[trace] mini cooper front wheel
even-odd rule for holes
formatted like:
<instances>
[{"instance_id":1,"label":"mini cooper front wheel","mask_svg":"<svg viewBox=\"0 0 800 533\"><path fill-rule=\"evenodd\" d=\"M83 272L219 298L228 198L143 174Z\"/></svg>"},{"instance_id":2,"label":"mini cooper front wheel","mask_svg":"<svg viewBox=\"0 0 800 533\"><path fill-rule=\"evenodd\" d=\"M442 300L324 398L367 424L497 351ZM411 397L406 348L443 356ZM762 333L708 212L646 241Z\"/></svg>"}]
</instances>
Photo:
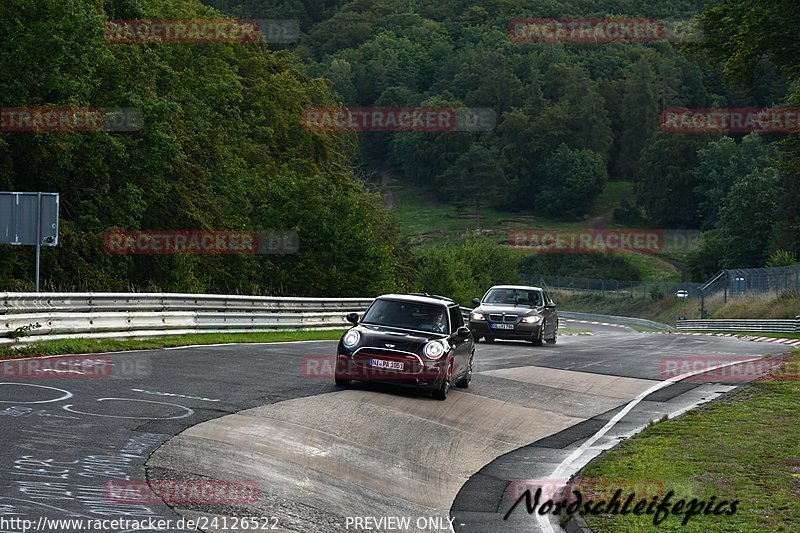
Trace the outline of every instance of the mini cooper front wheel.
<instances>
[{"instance_id":1,"label":"mini cooper front wheel","mask_svg":"<svg viewBox=\"0 0 800 533\"><path fill-rule=\"evenodd\" d=\"M456 387L461 388L468 388L471 381L473 364L474 352L473 352L470 358L468 368L463 378L459 380L455 383Z\"/></svg>"},{"instance_id":2,"label":"mini cooper front wheel","mask_svg":"<svg viewBox=\"0 0 800 533\"><path fill-rule=\"evenodd\" d=\"M446 399L449 390L452 371L452 361L448 366L447 372L441 381L439 387L431 394L434 399L442 401Z\"/></svg>"}]
</instances>

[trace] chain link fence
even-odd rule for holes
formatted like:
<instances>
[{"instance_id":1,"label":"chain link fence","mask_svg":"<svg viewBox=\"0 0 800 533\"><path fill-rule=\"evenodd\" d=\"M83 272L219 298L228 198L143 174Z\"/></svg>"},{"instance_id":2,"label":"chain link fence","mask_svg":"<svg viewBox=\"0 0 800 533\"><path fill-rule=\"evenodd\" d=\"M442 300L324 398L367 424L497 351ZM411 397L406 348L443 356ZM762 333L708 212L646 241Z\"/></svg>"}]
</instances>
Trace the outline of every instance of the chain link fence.
<instances>
[{"instance_id":1,"label":"chain link fence","mask_svg":"<svg viewBox=\"0 0 800 533\"><path fill-rule=\"evenodd\" d=\"M800 292L800 265L793 266L766 268L735 269L723 270L703 286L703 294L707 297L720 293L726 298L754 294L772 294L776 295L785 292Z\"/></svg>"},{"instance_id":2,"label":"chain link fence","mask_svg":"<svg viewBox=\"0 0 800 533\"><path fill-rule=\"evenodd\" d=\"M714 277L700 287L701 305L701 318L706 318L706 308L712 301L726 303L729 298L745 297L753 295L776 296L783 293L800 293L800 264L791 266L764 268L732 269L722 270Z\"/></svg>"}]
</instances>

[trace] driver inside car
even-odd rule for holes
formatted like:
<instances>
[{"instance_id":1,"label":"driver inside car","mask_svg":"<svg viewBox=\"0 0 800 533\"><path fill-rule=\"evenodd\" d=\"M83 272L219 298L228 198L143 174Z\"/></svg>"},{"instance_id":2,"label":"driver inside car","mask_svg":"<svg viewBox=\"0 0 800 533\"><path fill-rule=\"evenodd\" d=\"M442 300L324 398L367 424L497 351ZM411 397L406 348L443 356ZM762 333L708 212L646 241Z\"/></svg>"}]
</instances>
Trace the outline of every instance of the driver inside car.
<instances>
[{"instance_id":1,"label":"driver inside car","mask_svg":"<svg viewBox=\"0 0 800 533\"><path fill-rule=\"evenodd\" d=\"M431 331L439 333L446 333L446 323L444 313L443 311L436 311L430 318L430 322L424 323L420 325L420 329L427 331Z\"/></svg>"}]
</instances>

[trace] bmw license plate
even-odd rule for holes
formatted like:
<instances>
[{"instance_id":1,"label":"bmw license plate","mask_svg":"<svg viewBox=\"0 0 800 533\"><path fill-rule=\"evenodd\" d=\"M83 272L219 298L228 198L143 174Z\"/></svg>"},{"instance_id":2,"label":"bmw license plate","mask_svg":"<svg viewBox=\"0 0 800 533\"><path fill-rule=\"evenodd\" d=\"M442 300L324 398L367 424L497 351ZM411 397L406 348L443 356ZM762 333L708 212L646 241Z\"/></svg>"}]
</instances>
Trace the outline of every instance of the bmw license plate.
<instances>
[{"instance_id":1,"label":"bmw license plate","mask_svg":"<svg viewBox=\"0 0 800 533\"><path fill-rule=\"evenodd\" d=\"M404 363L397 361L392 361L377 359L370 359L370 366L378 368L382 368L396 370L404 370Z\"/></svg>"},{"instance_id":2,"label":"bmw license plate","mask_svg":"<svg viewBox=\"0 0 800 533\"><path fill-rule=\"evenodd\" d=\"M514 330L514 325L512 324L498 323L493 323L492 325L491 323L491 328L496 329Z\"/></svg>"}]
</instances>

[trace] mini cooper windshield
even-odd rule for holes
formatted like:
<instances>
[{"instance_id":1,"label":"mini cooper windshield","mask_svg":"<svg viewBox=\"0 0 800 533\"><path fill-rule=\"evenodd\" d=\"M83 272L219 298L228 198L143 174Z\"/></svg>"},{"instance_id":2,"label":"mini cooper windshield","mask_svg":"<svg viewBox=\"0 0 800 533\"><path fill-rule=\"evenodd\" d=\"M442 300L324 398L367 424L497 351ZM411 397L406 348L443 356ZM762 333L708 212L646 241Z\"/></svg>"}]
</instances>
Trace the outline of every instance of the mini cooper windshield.
<instances>
[{"instance_id":1,"label":"mini cooper windshield","mask_svg":"<svg viewBox=\"0 0 800 533\"><path fill-rule=\"evenodd\" d=\"M541 293L535 290L531 290L507 288L499 288L490 290L483 299L483 303L487 304L504 305L519 305L533 307L539 307L543 306Z\"/></svg>"},{"instance_id":2,"label":"mini cooper windshield","mask_svg":"<svg viewBox=\"0 0 800 533\"><path fill-rule=\"evenodd\" d=\"M361 324L371 324L445 334L449 332L446 310L443 306L428 305L414 302L383 299L379 299L372 304L361 320Z\"/></svg>"}]
</instances>

